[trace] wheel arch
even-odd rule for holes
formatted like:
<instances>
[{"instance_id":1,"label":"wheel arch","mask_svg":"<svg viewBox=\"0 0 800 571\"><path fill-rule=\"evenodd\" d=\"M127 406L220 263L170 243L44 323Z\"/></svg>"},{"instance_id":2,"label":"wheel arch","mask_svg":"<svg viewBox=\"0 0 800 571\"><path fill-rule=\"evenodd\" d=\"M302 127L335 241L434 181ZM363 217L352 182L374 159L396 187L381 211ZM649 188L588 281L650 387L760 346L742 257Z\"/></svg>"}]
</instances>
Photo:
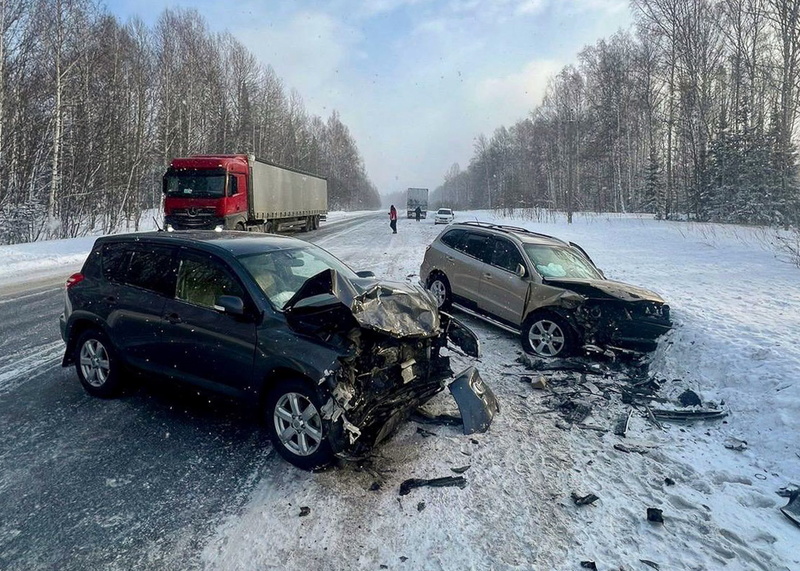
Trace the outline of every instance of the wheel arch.
<instances>
[{"instance_id":1,"label":"wheel arch","mask_svg":"<svg viewBox=\"0 0 800 571\"><path fill-rule=\"evenodd\" d=\"M81 315L70 320L67 325L65 334L66 342L66 347L64 356L62 362L62 366L65 367L74 364L74 353L77 341L84 332L91 329L97 329L111 340L104 324L98 317L91 315Z\"/></svg>"}]
</instances>

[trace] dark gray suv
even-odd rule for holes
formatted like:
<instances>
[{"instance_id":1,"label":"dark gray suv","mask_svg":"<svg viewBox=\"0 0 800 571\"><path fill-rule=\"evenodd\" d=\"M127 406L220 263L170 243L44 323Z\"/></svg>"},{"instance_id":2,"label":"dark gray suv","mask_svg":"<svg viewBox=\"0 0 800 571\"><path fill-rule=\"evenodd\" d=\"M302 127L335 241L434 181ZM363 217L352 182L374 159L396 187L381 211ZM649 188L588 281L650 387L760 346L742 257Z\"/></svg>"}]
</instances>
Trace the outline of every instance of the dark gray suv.
<instances>
[{"instance_id":1,"label":"dark gray suv","mask_svg":"<svg viewBox=\"0 0 800 571\"><path fill-rule=\"evenodd\" d=\"M669 307L658 294L640 287L607 279L582 248L576 244L521 228L478 222L467 222L454 225L441 233L427 249L419 276L437 299L438 306L445 309L453 302L481 317L521 334L523 349L540 357L566 356L581 349L600 350L650 351L655 348L657 338L671 328Z\"/></svg>"},{"instance_id":2,"label":"dark gray suv","mask_svg":"<svg viewBox=\"0 0 800 571\"><path fill-rule=\"evenodd\" d=\"M305 470L325 466L335 457L359 458L388 435L409 412L443 389L452 377L448 357L441 353L449 338L457 340L464 351L477 356L479 344L470 332L446 314L438 311L433 297L422 288L408 284L376 281L370 272L356 273L323 249L294 238L238 232L159 232L98 238L81 272L68 278L65 309L59 324L66 347L63 366L74 364L80 381L88 393L102 398L117 395L123 383L125 367L173 379L243 399L263 411L269 434L280 455ZM465 427L485 431L497 407L493 396L472 367L461 374L450 386L460 406L466 402Z\"/></svg>"}]
</instances>

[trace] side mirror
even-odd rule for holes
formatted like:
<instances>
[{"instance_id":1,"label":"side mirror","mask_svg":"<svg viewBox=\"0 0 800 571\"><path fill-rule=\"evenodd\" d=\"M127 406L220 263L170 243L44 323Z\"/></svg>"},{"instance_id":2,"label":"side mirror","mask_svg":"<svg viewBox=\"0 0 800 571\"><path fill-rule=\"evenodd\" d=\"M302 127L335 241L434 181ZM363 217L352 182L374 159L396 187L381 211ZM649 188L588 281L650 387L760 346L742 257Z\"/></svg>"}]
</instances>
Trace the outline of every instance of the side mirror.
<instances>
[{"instance_id":1,"label":"side mirror","mask_svg":"<svg viewBox=\"0 0 800 571\"><path fill-rule=\"evenodd\" d=\"M222 295L217 298L214 307L214 309L220 312L235 316L244 316L244 302L240 297L236 296Z\"/></svg>"},{"instance_id":2,"label":"side mirror","mask_svg":"<svg viewBox=\"0 0 800 571\"><path fill-rule=\"evenodd\" d=\"M375 277L375 275L372 271L366 270L356 272L356 276L363 278L370 278Z\"/></svg>"},{"instance_id":3,"label":"side mirror","mask_svg":"<svg viewBox=\"0 0 800 571\"><path fill-rule=\"evenodd\" d=\"M525 266L520 263L518 263L516 268L516 272L515 273L521 278L525 277L526 273L526 271Z\"/></svg>"}]
</instances>

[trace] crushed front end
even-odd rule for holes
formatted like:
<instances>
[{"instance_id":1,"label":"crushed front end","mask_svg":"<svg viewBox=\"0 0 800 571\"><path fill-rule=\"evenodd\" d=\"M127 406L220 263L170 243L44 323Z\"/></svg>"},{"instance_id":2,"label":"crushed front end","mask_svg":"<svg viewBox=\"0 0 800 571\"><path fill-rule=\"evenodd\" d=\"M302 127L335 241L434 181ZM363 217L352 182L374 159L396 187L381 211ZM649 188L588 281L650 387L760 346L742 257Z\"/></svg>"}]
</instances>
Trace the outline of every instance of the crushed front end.
<instances>
[{"instance_id":1,"label":"crushed front end","mask_svg":"<svg viewBox=\"0 0 800 571\"><path fill-rule=\"evenodd\" d=\"M467 355L478 357L479 345L473 333L454 318L437 310L435 301L429 292L417 286L404 283L376 283L362 290L332 271L329 276L315 276L318 285L310 293L319 296L320 286L330 284L329 295L340 303L330 305L330 316L336 315L336 319L315 319L320 322L337 323L338 332L332 336L329 330L327 341L335 339L343 352L318 383L323 402L322 415L328 426L328 439L336 456L351 459L364 457L377 444L388 437L409 414L445 388L453 379L450 358L442 353L449 340ZM483 383L476 370L471 368L458 376L459 386L467 386L469 395L456 402L465 417L464 428L479 426L481 431L486 430L497 408L497 402L488 386Z\"/></svg>"}]
</instances>

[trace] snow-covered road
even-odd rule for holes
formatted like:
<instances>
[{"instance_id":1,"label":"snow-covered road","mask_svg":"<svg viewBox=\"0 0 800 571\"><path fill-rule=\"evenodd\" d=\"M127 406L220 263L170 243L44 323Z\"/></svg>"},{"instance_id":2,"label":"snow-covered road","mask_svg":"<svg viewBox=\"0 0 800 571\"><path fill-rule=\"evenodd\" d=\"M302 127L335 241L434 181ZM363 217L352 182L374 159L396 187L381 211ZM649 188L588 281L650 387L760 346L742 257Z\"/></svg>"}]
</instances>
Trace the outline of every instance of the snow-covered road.
<instances>
[{"instance_id":1,"label":"snow-covered road","mask_svg":"<svg viewBox=\"0 0 800 571\"><path fill-rule=\"evenodd\" d=\"M779 261L765 245L770 237L762 231L738 227L662 222L634 216L578 216L571 226L552 216L541 222L512 218L505 222L577 241L609 276L661 292L672 306L675 328L652 357L651 375L667 381L660 395L672 398L688 387L729 411L728 418L691 425L666 424L659 430L637 411L625 440L612 433L619 413L628 410L615 395L608 401L599 397L585 428L568 427L549 409L553 391L535 391L518 376L529 373L516 361L521 352L517 337L467 317L463 319L480 335L484 356L478 366L503 407L488 433L466 438L454 427L405 424L393 439L380 448L370 471L344 468L317 474L302 473L274 456L267 459L240 506L220 520L206 513L204 540L181 549L197 558L185 565L218 569L526 569L578 569L582 561L596 561L598 569L651 569L643 560L656 563L660 569L743 569L792 570L800 568L800 531L777 510L787 501L774 493L783 485L800 483L800 383L800 346L795 342L800 323L800 269ZM391 234L384 214L355 219L338 231L308 237L358 269L369 269L386 278L415 281L425 248L442 229L431 221L399 220L398 235ZM402 480L455 475L450 469L466 466L467 488L420 488L401 498L397 491ZM0 283L12 284L16 247L0 247ZM153 543L150 562L171 561L162 544ZM570 495L597 494L594 505L576 506ZM661 508L665 524L646 521L647 507ZM45 264L58 265L59 244L50 243ZM491 213L458 213L457 218L497 221ZM552 390L584 386L578 374ZM440 410L454 406L446 393L433 402ZM724 447L731 439L748 442L741 452ZM37 272L36 256L26 258L26 272ZM646 453L626 453L613 447L621 443ZM64 246L65 257L79 254L74 246ZM310 514L300 517L300 507L310 508ZM612 388L614 379L597 378Z\"/></svg>"}]
</instances>

